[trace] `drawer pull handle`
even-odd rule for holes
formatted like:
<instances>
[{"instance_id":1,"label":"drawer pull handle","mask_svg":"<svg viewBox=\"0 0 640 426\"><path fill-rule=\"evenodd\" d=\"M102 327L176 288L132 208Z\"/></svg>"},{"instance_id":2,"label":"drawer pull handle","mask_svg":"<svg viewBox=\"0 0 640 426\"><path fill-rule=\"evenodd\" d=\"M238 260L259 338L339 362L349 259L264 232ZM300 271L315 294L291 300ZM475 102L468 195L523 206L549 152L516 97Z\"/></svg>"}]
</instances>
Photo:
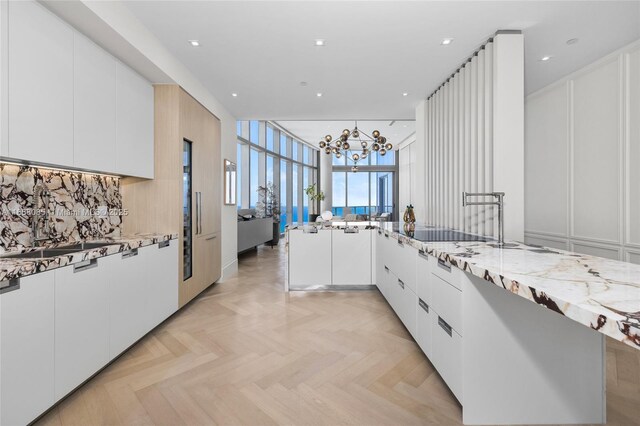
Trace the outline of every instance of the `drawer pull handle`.
<instances>
[{"instance_id":1,"label":"drawer pull handle","mask_svg":"<svg viewBox=\"0 0 640 426\"><path fill-rule=\"evenodd\" d=\"M438 317L438 324L451 338L452 336L452 327L444 320L439 316Z\"/></svg>"},{"instance_id":2,"label":"drawer pull handle","mask_svg":"<svg viewBox=\"0 0 640 426\"><path fill-rule=\"evenodd\" d=\"M158 248L164 248L169 246L170 244L170 240L166 240L158 243Z\"/></svg>"},{"instance_id":3,"label":"drawer pull handle","mask_svg":"<svg viewBox=\"0 0 640 426\"><path fill-rule=\"evenodd\" d=\"M389 235L388 234L384 234L385 238L389 238Z\"/></svg>"},{"instance_id":4,"label":"drawer pull handle","mask_svg":"<svg viewBox=\"0 0 640 426\"><path fill-rule=\"evenodd\" d=\"M382 235L382 231L379 227L378 232L379 233L377 234Z\"/></svg>"},{"instance_id":5,"label":"drawer pull handle","mask_svg":"<svg viewBox=\"0 0 640 426\"><path fill-rule=\"evenodd\" d=\"M20 289L20 278L14 278L9 280L8 281L8 285L4 286L5 287L0 288L0 294L2 294L6 293Z\"/></svg>"},{"instance_id":6,"label":"drawer pull handle","mask_svg":"<svg viewBox=\"0 0 640 426\"><path fill-rule=\"evenodd\" d=\"M98 259L89 259L91 260L86 260L78 263L74 265L74 273L81 272L90 269L92 269L98 266Z\"/></svg>"},{"instance_id":7,"label":"drawer pull handle","mask_svg":"<svg viewBox=\"0 0 640 426\"><path fill-rule=\"evenodd\" d=\"M317 234L318 232L318 231L317 227L313 226L309 226L311 227L304 227L303 229L303 233L308 234Z\"/></svg>"},{"instance_id":8,"label":"drawer pull handle","mask_svg":"<svg viewBox=\"0 0 640 426\"><path fill-rule=\"evenodd\" d=\"M419 299L419 306L427 313L429 313L429 305L421 299Z\"/></svg>"},{"instance_id":9,"label":"drawer pull handle","mask_svg":"<svg viewBox=\"0 0 640 426\"><path fill-rule=\"evenodd\" d=\"M398 280L397 279L398 283L403 290L405 287L405 285L403 281L399 279Z\"/></svg>"},{"instance_id":10,"label":"drawer pull handle","mask_svg":"<svg viewBox=\"0 0 640 426\"><path fill-rule=\"evenodd\" d=\"M138 250L136 247L135 249L131 249L123 252L122 255L122 259L125 259L137 256L138 254Z\"/></svg>"},{"instance_id":11,"label":"drawer pull handle","mask_svg":"<svg viewBox=\"0 0 640 426\"><path fill-rule=\"evenodd\" d=\"M451 266L448 264L442 259L438 259L438 266L439 266L443 269L449 272L451 272Z\"/></svg>"},{"instance_id":12,"label":"drawer pull handle","mask_svg":"<svg viewBox=\"0 0 640 426\"><path fill-rule=\"evenodd\" d=\"M217 235L213 235L215 236L211 236L205 239L205 241L209 241L214 239L217 238Z\"/></svg>"},{"instance_id":13,"label":"drawer pull handle","mask_svg":"<svg viewBox=\"0 0 640 426\"><path fill-rule=\"evenodd\" d=\"M384 268L386 272L389 272L390 271L388 267L385 265Z\"/></svg>"},{"instance_id":14,"label":"drawer pull handle","mask_svg":"<svg viewBox=\"0 0 640 426\"><path fill-rule=\"evenodd\" d=\"M426 252L422 249L421 248L418 252L418 255L423 258L426 259L428 259L428 256Z\"/></svg>"},{"instance_id":15,"label":"drawer pull handle","mask_svg":"<svg viewBox=\"0 0 640 426\"><path fill-rule=\"evenodd\" d=\"M404 246L403 242L399 239L398 238L397 243L398 245L402 247L403 246Z\"/></svg>"},{"instance_id":16,"label":"drawer pull handle","mask_svg":"<svg viewBox=\"0 0 640 426\"><path fill-rule=\"evenodd\" d=\"M355 227L349 228L350 227L346 227L344 230L344 233L347 234L355 234L359 233L359 228Z\"/></svg>"}]
</instances>

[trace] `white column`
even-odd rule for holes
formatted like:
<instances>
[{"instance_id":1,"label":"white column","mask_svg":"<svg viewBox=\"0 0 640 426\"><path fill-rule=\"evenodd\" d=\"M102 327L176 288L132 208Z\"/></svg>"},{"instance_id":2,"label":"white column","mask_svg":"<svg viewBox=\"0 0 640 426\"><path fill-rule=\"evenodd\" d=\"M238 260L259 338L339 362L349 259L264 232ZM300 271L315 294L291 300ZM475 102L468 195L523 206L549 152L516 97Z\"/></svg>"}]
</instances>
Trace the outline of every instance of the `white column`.
<instances>
[{"instance_id":1,"label":"white column","mask_svg":"<svg viewBox=\"0 0 640 426\"><path fill-rule=\"evenodd\" d=\"M523 38L522 34L499 33L494 39L493 64L494 62L493 87L493 183L494 191L505 192L504 209L505 240L524 241L524 75Z\"/></svg>"},{"instance_id":2,"label":"white column","mask_svg":"<svg viewBox=\"0 0 640 426\"><path fill-rule=\"evenodd\" d=\"M319 155L320 157L319 184L319 189L324 192L325 198L320 204L320 213L332 209L332 161L333 155L328 155L322 150Z\"/></svg>"},{"instance_id":3,"label":"white column","mask_svg":"<svg viewBox=\"0 0 640 426\"><path fill-rule=\"evenodd\" d=\"M416 192L411 194L416 219L418 223L424 223L428 222L426 205L427 195L427 177L426 173L427 169L427 160L426 151L427 141L425 129L425 110L426 104L423 100L416 108L416 120L415 124L416 132L416 140L412 146L412 150L415 156L415 178L418 184L414 185ZM400 205L400 211L402 211L402 205Z\"/></svg>"}]
</instances>

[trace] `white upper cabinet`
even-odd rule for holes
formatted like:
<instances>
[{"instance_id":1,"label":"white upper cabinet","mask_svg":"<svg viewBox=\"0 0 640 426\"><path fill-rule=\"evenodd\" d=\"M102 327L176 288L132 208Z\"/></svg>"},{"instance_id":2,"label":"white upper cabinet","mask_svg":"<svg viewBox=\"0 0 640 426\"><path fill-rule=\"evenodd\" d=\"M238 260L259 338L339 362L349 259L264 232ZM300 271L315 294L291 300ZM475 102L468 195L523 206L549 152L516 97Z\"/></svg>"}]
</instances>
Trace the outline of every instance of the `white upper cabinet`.
<instances>
[{"instance_id":1,"label":"white upper cabinet","mask_svg":"<svg viewBox=\"0 0 640 426\"><path fill-rule=\"evenodd\" d=\"M116 109L116 60L95 44L79 33L74 33L74 106L73 110L74 118L74 166L85 169L111 172L115 171Z\"/></svg>"},{"instance_id":2,"label":"white upper cabinet","mask_svg":"<svg viewBox=\"0 0 640 426\"><path fill-rule=\"evenodd\" d=\"M36 2L8 2L8 22L9 26L8 45L8 68L9 72L8 87L9 94L8 117L9 136L8 155L13 158L63 165L73 165L73 29Z\"/></svg>"},{"instance_id":3,"label":"white upper cabinet","mask_svg":"<svg viewBox=\"0 0 640 426\"><path fill-rule=\"evenodd\" d=\"M152 178L154 162L153 119L153 88L151 84L55 15L36 1L0 2L0 155L28 162L121 175Z\"/></svg>"},{"instance_id":4,"label":"white upper cabinet","mask_svg":"<svg viewBox=\"0 0 640 426\"><path fill-rule=\"evenodd\" d=\"M153 109L153 89L150 83L121 63L117 63L116 70L116 170L118 174L149 178L153 178L154 170Z\"/></svg>"}]
</instances>

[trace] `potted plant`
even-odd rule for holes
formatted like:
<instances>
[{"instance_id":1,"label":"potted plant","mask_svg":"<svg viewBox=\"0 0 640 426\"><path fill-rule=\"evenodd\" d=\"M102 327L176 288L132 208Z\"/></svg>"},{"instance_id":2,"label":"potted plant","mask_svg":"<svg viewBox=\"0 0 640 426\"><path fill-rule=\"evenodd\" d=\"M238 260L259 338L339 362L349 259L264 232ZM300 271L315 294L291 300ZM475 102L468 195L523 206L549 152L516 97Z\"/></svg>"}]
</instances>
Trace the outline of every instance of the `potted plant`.
<instances>
[{"instance_id":1,"label":"potted plant","mask_svg":"<svg viewBox=\"0 0 640 426\"><path fill-rule=\"evenodd\" d=\"M274 184L269 182L264 186L259 186L257 190L260 198L256 204L256 215L260 217L273 217L273 235L271 243L271 246L278 245L280 236L280 210L276 188Z\"/></svg>"},{"instance_id":2,"label":"potted plant","mask_svg":"<svg viewBox=\"0 0 640 426\"><path fill-rule=\"evenodd\" d=\"M325 196L323 192L316 190L316 184L314 183L305 188L305 193L309 198L310 202L309 220L309 222L315 222L319 214L319 202L324 200Z\"/></svg>"}]
</instances>

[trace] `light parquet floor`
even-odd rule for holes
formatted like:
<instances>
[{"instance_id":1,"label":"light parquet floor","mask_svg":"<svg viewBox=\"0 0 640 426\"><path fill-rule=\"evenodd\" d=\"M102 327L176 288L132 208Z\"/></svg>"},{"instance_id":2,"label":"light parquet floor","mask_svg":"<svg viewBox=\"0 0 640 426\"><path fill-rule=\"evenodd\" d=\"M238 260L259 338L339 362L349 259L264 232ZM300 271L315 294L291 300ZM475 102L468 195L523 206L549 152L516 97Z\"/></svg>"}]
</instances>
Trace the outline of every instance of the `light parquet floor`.
<instances>
[{"instance_id":1,"label":"light parquet floor","mask_svg":"<svg viewBox=\"0 0 640 426\"><path fill-rule=\"evenodd\" d=\"M461 408L378 291L352 292L284 293L285 255L282 245L279 249L260 248L258 252L241 256L238 275L214 286L153 331L108 367L39 420L38 425L274 425L374 425L461 424ZM640 352L609 340L607 361L609 425L640 425Z\"/></svg>"}]
</instances>

